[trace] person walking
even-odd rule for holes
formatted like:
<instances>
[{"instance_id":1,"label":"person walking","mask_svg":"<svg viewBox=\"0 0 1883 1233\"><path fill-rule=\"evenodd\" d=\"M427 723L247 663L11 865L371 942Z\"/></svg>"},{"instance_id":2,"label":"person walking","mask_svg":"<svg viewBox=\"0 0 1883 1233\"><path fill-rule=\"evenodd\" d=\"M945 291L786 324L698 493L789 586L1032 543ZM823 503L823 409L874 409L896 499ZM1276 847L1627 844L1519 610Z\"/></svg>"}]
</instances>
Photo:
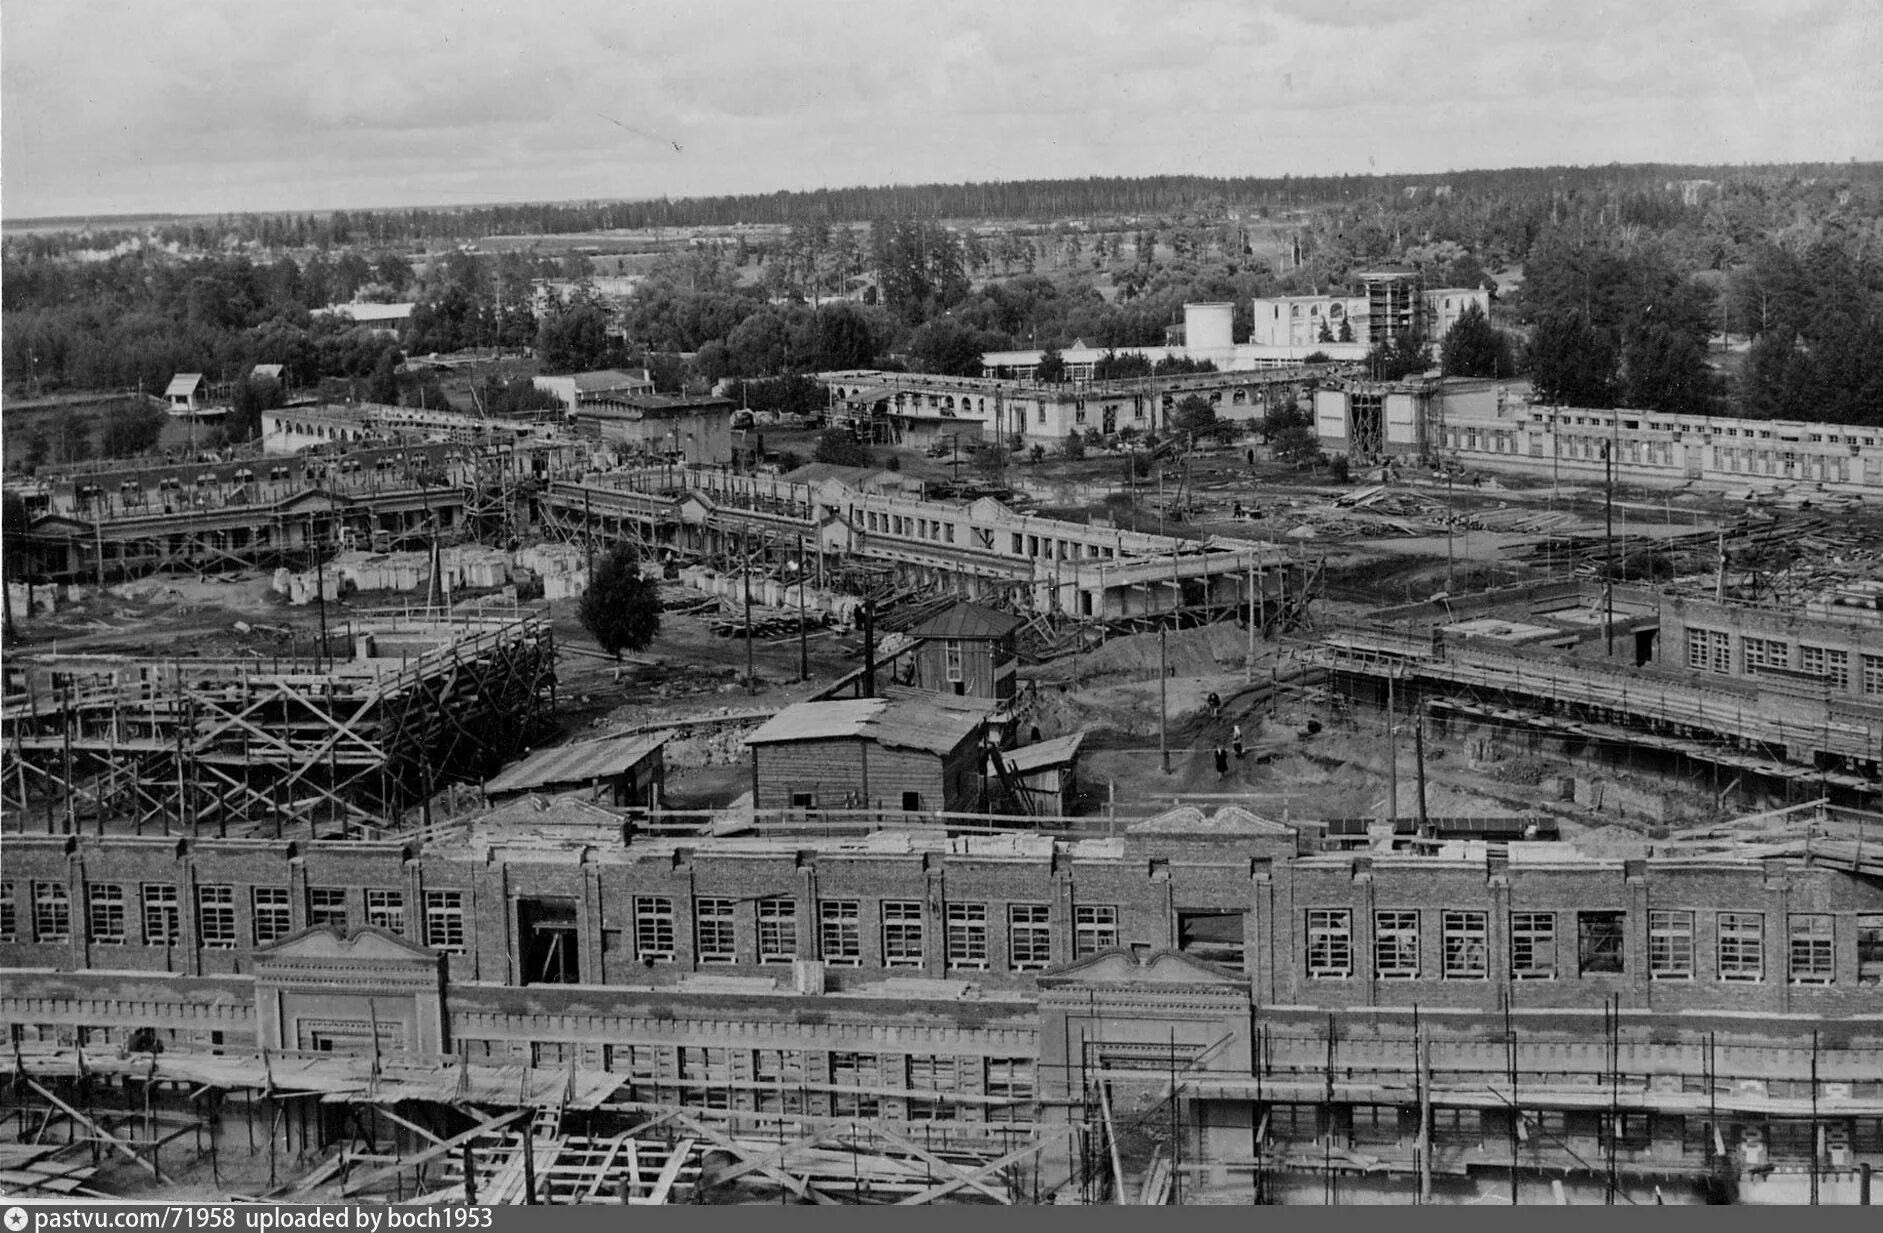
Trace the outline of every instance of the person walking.
<instances>
[{"instance_id":1,"label":"person walking","mask_svg":"<svg viewBox=\"0 0 1883 1233\"><path fill-rule=\"evenodd\" d=\"M1215 765L1219 778L1226 776L1228 768L1228 756L1226 750L1220 745L1213 750Z\"/></svg>"},{"instance_id":2,"label":"person walking","mask_svg":"<svg viewBox=\"0 0 1883 1233\"><path fill-rule=\"evenodd\" d=\"M1219 694L1213 691L1208 694L1207 701L1210 717L1213 721L1220 718L1222 704Z\"/></svg>"},{"instance_id":3,"label":"person walking","mask_svg":"<svg viewBox=\"0 0 1883 1233\"><path fill-rule=\"evenodd\" d=\"M1244 755L1244 739L1241 727L1238 723L1232 728L1231 741L1235 757L1240 761Z\"/></svg>"}]
</instances>

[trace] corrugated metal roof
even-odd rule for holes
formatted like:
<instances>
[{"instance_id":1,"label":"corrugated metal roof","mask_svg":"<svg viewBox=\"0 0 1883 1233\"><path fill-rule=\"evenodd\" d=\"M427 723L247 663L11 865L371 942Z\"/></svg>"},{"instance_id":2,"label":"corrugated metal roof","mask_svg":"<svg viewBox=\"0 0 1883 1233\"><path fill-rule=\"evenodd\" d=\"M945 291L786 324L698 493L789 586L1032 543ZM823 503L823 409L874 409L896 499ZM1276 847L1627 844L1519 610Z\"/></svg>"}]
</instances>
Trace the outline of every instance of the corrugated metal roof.
<instances>
[{"instance_id":1,"label":"corrugated metal roof","mask_svg":"<svg viewBox=\"0 0 1883 1233\"><path fill-rule=\"evenodd\" d=\"M179 373L174 375L165 392L166 396L188 395L192 393L203 383L204 378L202 373Z\"/></svg>"},{"instance_id":2,"label":"corrugated metal roof","mask_svg":"<svg viewBox=\"0 0 1883 1233\"><path fill-rule=\"evenodd\" d=\"M624 773L663 745L670 733L660 732L589 741L540 751L506 769L486 784L485 791L489 794L523 791L554 784L587 782Z\"/></svg>"},{"instance_id":3,"label":"corrugated metal roof","mask_svg":"<svg viewBox=\"0 0 1883 1233\"><path fill-rule=\"evenodd\" d=\"M897 699L870 698L798 703L784 709L746 738L749 745L850 738L866 739L885 746L912 749L941 754L952 751L984 724L983 714Z\"/></svg>"},{"instance_id":4,"label":"corrugated metal roof","mask_svg":"<svg viewBox=\"0 0 1883 1233\"><path fill-rule=\"evenodd\" d=\"M920 639L995 639L1005 636L1024 624L1020 618L976 603L961 601L920 623L909 631L911 636Z\"/></svg>"}]
</instances>

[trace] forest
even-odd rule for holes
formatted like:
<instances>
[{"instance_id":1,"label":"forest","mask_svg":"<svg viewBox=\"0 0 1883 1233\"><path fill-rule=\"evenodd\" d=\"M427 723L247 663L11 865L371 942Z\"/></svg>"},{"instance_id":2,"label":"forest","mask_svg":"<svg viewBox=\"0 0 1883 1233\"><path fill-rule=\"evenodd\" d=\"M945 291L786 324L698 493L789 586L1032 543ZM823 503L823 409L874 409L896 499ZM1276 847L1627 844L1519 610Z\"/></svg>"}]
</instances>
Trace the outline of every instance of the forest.
<instances>
[{"instance_id":1,"label":"forest","mask_svg":"<svg viewBox=\"0 0 1883 1233\"><path fill-rule=\"evenodd\" d=\"M533 349L546 372L645 363L663 388L866 365L977 373L981 351L1022 347L1124 347L1162 343L1189 299L1235 302L1238 337L1247 337L1251 297L1350 290L1354 272L1385 261L1418 267L1429 285L1490 287L1493 313L1438 353L1448 372L1530 376L1544 397L1577 404L1883 424L1883 164L1782 168L1605 167L1462 172L1431 176L1221 180L1185 177L862 188L692 200L245 216L164 223L137 235L98 228L7 237L0 270L6 388L11 398L65 391L157 391L178 370L236 382L256 363L281 363L292 391L439 404L436 382L398 369L404 355L482 348ZM484 236L775 223L749 233L674 235L625 299L596 292L589 256L549 246L466 251ZM315 311L346 300L416 303L406 334L392 341ZM1381 376L1420 370L1423 352L1376 355ZM1721 332L1751 341L1725 365L1708 348Z\"/></svg>"}]
</instances>

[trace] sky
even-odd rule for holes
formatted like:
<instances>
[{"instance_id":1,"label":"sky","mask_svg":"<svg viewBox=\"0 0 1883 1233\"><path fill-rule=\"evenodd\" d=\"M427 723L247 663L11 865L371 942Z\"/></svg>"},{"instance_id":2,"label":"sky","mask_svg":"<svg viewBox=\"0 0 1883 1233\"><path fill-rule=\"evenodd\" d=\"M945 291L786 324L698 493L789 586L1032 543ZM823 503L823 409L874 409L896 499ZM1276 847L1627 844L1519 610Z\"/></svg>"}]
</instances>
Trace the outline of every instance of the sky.
<instances>
[{"instance_id":1,"label":"sky","mask_svg":"<svg viewBox=\"0 0 1883 1233\"><path fill-rule=\"evenodd\" d=\"M697 195L870 184L1147 174L1309 175L1623 162L1744 163L1883 159L1883 5L1869 0L1316 0L818 0L539 0L517 3L434 0L7 0L0 8L0 211L7 219L77 214L222 212Z\"/></svg>"}]
</instances>

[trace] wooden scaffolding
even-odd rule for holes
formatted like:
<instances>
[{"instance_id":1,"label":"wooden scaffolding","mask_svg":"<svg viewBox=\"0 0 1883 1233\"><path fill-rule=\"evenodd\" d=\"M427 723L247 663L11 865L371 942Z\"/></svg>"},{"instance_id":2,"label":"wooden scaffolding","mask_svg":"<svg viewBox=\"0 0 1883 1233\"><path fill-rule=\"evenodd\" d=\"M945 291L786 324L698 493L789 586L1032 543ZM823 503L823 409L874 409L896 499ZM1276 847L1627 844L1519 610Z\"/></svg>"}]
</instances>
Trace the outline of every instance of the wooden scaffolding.
<instances>
[{"instance_id":1,"label":"wooden scaffolding","mask_svg":"<svg viewBox=\"0 0 1883 1233\"><path fill-rule=\"evenodd\" d=\"M137 833L266 835L284 833L370 835L450 781L481 780L536 740L554 712L555 645L548 621L536 616L440 614L417 620L392 619L353 628L348 656L276 661L38 655L11 666L18 685L0 706L0 794L11 829L62 833L127 826Z\"/></svg>"}]
</instances>

